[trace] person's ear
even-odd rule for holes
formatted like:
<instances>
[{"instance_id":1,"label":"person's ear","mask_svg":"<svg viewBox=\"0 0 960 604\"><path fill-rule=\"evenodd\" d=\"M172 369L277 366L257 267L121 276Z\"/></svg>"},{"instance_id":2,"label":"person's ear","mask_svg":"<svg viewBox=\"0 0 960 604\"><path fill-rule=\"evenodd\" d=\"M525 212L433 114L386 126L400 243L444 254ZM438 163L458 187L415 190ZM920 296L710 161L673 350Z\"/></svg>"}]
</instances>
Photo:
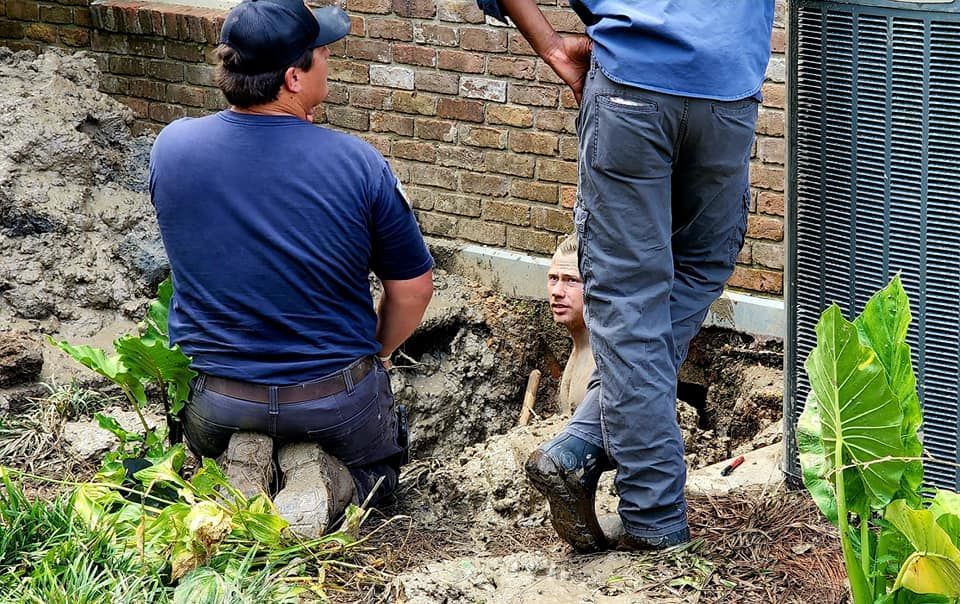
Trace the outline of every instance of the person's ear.
<instances>
[{"instance_id":1,"label":"person's ear","mask_svg":"<svg viewBox=\"0 0 960 604\"><path fill-rule=\"evenodd\" d=\"M300 74L298 69L294 67L290 67L285 71L284 78L284 85L290 92L300 92L302 88L300 80Z\"/></svg>"}]
</instances>

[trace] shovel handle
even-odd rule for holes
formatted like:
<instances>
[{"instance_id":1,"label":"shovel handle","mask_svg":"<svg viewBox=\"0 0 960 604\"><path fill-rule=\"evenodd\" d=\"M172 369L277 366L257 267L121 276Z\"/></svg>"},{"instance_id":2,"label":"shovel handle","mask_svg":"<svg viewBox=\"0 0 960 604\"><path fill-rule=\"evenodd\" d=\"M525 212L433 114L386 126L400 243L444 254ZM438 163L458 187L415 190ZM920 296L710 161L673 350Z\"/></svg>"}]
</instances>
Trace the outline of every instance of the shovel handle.
<instances>
[{"instance_id":1,"label":"shovel handle","mask_svg":"<svg viewBox=\"0 0 960 604\"><path fill-rule=\"evenodd\" d=\"M535 369L530 372L525 392L520 416L518 424L520 426L528 425L536 400L536 394L539 384L541 373L539 369Z\"/></svg>"}]
</instances>

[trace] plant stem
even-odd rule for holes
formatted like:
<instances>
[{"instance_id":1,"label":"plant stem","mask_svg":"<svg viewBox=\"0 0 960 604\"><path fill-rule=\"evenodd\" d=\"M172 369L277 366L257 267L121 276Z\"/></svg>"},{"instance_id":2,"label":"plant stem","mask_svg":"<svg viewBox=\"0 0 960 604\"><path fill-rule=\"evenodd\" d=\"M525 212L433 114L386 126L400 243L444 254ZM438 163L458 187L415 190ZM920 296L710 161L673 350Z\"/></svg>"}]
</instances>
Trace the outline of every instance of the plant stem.
<instances>
[{"instance_id":1,"label":"plant stem","mask_svg":"<svg viewBox=\"0 0 960 604\"><path fill-rule=\"evenodd\" d=\"M853 597L855 604L873 604L874 600L871 591L850 540L848 513L845 496L845 487L843 470L837 470L834 475L837 497L838 519L838 527L844 559L845 566L847 570ZM838 441L834 451L834 468L843 468L842 449Z\"/></svg>"},{"instance_id":2,"label":"plant stem","mask_svg":"<svg viewBox=\"0 0 960 604\"><path fill-rule=\"evenodd\" d=\"M862 510L860 529L860 543L861 567L871 592L875 591L873 582L869 580L872 560L869 536L870 537L869 523L870 513L869 506L865 506L866 510Z\"/></svg>"}]
</instances>

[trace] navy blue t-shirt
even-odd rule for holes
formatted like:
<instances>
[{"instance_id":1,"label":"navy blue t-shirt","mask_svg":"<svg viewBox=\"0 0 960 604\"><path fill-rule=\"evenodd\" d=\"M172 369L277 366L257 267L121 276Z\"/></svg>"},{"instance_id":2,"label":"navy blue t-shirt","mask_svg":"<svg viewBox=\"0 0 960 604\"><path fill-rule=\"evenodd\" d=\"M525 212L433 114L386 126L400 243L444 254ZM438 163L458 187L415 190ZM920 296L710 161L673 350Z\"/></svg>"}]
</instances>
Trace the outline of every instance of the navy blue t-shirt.
<instances>
[{"instance_id":1,"label":"navy blue t-shirt","mask_svg":"<svg viewBox=\"0 0 960 604\"><path fill-rule=\"evenodd\" d=\"M386 281L417 278L433 266L415 219L385 159L361 139L317 126L291 116L262 116L226 111L202 118L177 120L164 128L155 141L150 160L150 190L176 287L169 314L170 339L193 358L193 368L209 374L244 381L276 385L304 382L339 370L358 358L380 351L375 336L377 319L369 289L369 271Z\"/></svg>"}]
</instances>

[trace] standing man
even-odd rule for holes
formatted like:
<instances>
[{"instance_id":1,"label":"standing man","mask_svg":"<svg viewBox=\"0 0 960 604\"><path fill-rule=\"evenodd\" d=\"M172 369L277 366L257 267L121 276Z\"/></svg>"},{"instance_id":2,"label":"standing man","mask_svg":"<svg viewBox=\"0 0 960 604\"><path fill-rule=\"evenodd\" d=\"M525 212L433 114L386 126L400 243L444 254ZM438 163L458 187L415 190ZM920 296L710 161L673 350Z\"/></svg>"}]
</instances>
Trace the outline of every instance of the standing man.
<instances>
[{"instance_id":1,"label":"standing man","mask_svg":"<svg viewBox=\"0 0 960 604\"><path fill-rule=\"evenodd\" d=\"M364 141L312 124L314 110L327 96L328 45L348 34L351 21L341 9L331 6L310 11L301 0L246 0L229 11L222 30L216 81L231 108L203 118L177 120L159 134L151 154L150 189L175 286L169 319L170 342L180 345L200 374L182 418L188 444L199 456L214 457L224 454L229 476L248 493L269 489L274 440L283 481L275 503L295 531L309 538L321 534L350 501L362 501L381 477L380 497L394 490L404 449L384 363L417 326L432 295L432 260L401 188L383 157ZM379 307L373 305L368 277L372 270L384 284Z\"/></svg>"},{"instance_id":2,"label":"standing man","mask_svg":"<svg viewBox=\"0 0 960 604\"><path fill-rule=\"evenodd\" d=\"M583 313L583 284L577 264L577 235L570 235L561 242L554 254L548 272L548 297L554 321L567 329L572 339L572 349L562 375L558 393L558 401L561 414L570 414L584 399L590 378L596 368Z\"/></svg>"},{"instance_id":3,"label":"standing man","mask_svg":"<svg viewBox=\"0 0 960 604\"><path fill-rule=\"evenodd\" d=\"M684 487L686 472L675 409L678 368L712 301L721 294L743 242L750 196L748 170L760 91L769 57L774 0L571 0L571 6L586 25L587 36L559 37L533 0L477 0L484 12L501 20L509 16L539 56L570 86L579 102L579 188L574 220L580 240L579 268L584 279L587 322L599 374L566 431L534 452L527 464L528 477L549 499L554 528L580 552L613 546L629 550L666 548L689 540ZM599 474L610 464L615 468L623 535L609 544L594 516L593 499Z\"/></svg>"}]
</instances>

